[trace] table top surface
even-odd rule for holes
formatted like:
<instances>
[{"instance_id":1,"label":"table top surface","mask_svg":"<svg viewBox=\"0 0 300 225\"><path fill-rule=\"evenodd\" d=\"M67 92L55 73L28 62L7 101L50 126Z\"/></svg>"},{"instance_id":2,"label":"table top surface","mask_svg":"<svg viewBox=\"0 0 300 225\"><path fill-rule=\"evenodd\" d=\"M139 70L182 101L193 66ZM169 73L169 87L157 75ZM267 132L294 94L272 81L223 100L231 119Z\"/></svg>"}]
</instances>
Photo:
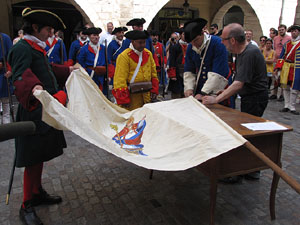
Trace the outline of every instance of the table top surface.
<instances>
[{"instance_id":1,"label":"table top surface","mask_svg":"<svg viewBox=\"0 0 300 225\"><path fill-rule=\"evenodd\" d=\"M280 133L290 131L294 130L293 129L292 127L281 123L277 123L287 128L286 130L282 130L254 131L247 128L241 125L243 123L248 123L269 122L275 122L277 121L273 121L267 120L263 118L254 116L247 113L244 113L234 109L220 105L221 104L215 104L211 105L208 105L207 108L208 108L225 122L232 128L244 137L258 136L262 135L266 135L276 133Z\"/></svg>"}]
</instances>

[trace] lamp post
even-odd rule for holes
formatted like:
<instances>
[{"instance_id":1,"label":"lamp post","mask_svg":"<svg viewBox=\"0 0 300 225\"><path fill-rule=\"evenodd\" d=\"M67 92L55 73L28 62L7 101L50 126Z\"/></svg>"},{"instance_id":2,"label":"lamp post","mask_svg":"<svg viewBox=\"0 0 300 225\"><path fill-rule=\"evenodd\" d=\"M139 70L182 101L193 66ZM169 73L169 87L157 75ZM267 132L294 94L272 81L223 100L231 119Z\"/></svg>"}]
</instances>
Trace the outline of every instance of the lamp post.
<instances>
[{"instance_id":1,"label":"lamp post","mask_svg":"<svg viewBox=\"0 0 300 225\"><path fill-rule=\"evenodd\" d=\"M185 1L182 6L183 6L184 13L187 14L189 10L189 6L190 6L188 2L188 0L185 0Z\"/></svg>"}]
</instances>

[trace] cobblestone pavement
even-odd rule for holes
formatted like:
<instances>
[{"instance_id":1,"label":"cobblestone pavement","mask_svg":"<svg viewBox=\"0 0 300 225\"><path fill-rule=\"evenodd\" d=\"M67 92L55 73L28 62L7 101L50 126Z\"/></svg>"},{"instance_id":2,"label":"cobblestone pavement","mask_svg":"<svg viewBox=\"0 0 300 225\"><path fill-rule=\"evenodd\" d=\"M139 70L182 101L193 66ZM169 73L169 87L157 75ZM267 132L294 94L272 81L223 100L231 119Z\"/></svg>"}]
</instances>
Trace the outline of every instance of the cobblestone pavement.
<instances>
[{"instance_id":1,"label":"cobblestone pavement","mask_svg":"<svg viewBox=\"0 0 300 225\"><path fill-rule=\"evenodd\" d=\"M209 179L195 169L177 172L167 172L155 171L153 180L149 180L149 170L142 168L118 158L96 147L70 132L65 132L68 145L63 156L44 164L43 185L48 192L58 194L63 197L63 202L58 205L37 207L37 213L46 225L72 225L76 224L101 225L194 225L209 224ZM269 169L263 171L260 181L252 181L244 180L240 183L233 185L219 184L218 189L217 204L215 214L216 225L300 225L300 196L282 180L280 180L276 198L276 220L271 221L269 211L269 195L273 172ZM16 169L12 192L9 206L5 205L5 200L12 160L14 152L14 140L0 142L0 225L19 225L18 211L22 200L22 181L23 169ZM278 112L284 103L271 100L263 118L274 120L294 127L294 131L284 134L282 159L283 169L300 183L300 116ZM299 103L296 108L300 110Z\"/></svg>"}]
</instances>

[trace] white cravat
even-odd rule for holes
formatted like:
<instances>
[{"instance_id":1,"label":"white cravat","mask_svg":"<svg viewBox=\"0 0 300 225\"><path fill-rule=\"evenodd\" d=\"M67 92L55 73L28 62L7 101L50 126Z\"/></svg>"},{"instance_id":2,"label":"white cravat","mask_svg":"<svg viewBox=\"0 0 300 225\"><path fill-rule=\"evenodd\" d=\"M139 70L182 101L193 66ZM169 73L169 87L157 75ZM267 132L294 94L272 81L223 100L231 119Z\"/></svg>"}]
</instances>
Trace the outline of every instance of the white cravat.
<instances>
[{"instance_id":1,"label":"white cravat","mask_svg":"<svg viewBox=\"0 0 300 225\"><path fill-rule=\"evenodd\" d=\"M53 36L48 38L48 41L50 45L51 46L55 38L54 34Z\"/></svg>"},{"instance_id":2,"label":"white cravat","mask_svg":"<svg viewBox=\"0 0 300 225\"><path fill-rule=\"evenodd\" d=\"M113 40L115 40L121 47L123 40L121 40L117 39L115 35L114 35L112 39Z\"/></svg>"},{"instance_id":3,"label":"white cravat","mask_svg":"<svg viewBox=\"0 0 300 225\"><path fill-rule=\"evenodd\" d=\"M99 41L96 45L91 42L89 42L90 47L91 46L95 53L97 53L98 49L99 46L100 48L100 44Z\"/></svg>"},{"instance_id":4,"label":"white cravat","mask_svg":"<svg viewBox=\"0 0 300 225\"><path fill-rule=\"evenodd\" d=\"M25 36L24 34L24 39L26 39L32 41L42 48L45 49L47 45L45 45L47 44L36 37L35 36L26 34Z\"/></svg>"},{"instance_id":5,"label":"white cravat","mask_svg":"<svg viewBox=\"0 0 300 225\"><path fill-rule=\"evenodd\" d=\"M141 55L143 51L139 52L141 51L136 50L132 44L131 42L129 48L132 49L139 57Z\"/></svg>"},{"instance_id":6,"label":"white cravat","mask_svg":"<svg viewBox=\"0 0 300 225\"><path fill-rule=\"evenodd\" d=\"M202 51L206 46L206 45L208 42L210 38L210 35L209 35L205 33L204 34L203 33L204 37L202 45L201 44L200 48L196 48L195 46L192 46L192 50L193 50L198 54L200 55Z\"/></svg>"}]
</instances>

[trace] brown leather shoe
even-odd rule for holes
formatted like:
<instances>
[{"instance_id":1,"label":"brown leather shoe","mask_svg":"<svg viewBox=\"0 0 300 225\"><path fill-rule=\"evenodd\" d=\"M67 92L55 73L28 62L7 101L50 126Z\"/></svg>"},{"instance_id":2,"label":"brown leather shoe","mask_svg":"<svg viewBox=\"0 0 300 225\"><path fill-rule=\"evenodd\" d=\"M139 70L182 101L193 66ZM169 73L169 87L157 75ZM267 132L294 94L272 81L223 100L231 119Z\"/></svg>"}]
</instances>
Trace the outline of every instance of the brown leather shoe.
<instances>
[{"instance_id":1,"label":"brown leather shoe","mask_svg":"<svg viewBox=\"0 0 300 225\"><path fill-rule=\"evenodd\" d=\"M32 204L33 206L44 205L48 205L57 204L61 202L62 202L62 198L59 196L55 196L49 195L42 187L40 188L39 189L40 194L34 194L32 200Z\"/></svg>"},{"instance_id":2,"label":"brown leather shoe","mask_svg":"<svg viewBox=\"0 0 300 225\"><path fill-rule=\"evenodd\" d=\"M21 207L19 211L19 216L21 220L24 225L43 225L42 221L40 219L36 214L35 210L31 203L31 200L29 200L25 202L24 203ZM23 206L24 204L24 208Z\"/></svg>"}]
</instances>

